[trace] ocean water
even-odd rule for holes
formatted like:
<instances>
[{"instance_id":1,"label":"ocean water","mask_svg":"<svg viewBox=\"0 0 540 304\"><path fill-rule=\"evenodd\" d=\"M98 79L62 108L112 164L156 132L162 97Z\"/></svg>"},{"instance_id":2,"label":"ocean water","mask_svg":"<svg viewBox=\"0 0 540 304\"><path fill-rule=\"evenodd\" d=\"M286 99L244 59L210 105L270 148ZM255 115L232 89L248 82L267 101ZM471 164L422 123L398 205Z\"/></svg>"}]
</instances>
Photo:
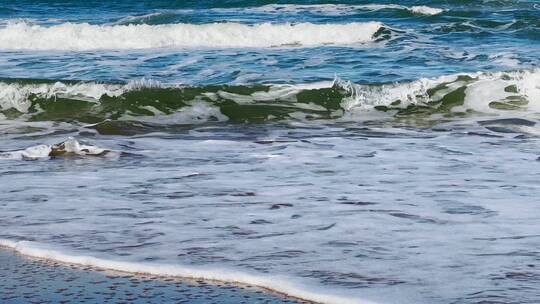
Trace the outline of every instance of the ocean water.
<instances>
[{"instance_id":1,"label":"ocean water","mask_svg":"<svg viewBox=\"0 0 540 304\"><path fill-rule=\"evenodd\" d=\"M0 244L31 256L125 271L198 278L255 285L308 300L329 303L540 303L540 2L519 0L343 1L194 1L0 0Z\"/></svg>"}]
</instances>

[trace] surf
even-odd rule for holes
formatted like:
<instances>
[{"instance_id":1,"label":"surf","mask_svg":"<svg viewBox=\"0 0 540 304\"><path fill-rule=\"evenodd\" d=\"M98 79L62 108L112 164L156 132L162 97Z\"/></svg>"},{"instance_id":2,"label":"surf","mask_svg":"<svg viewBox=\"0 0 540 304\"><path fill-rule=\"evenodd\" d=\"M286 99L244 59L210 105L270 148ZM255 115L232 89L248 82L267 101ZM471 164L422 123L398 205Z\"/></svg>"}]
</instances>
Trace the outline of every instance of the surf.
<instances>
[{"instance_id":1,"label":"surf","mask_svg":"<svg viewBox=\"0 0 540 304\"><path fill-rule=\"evenodd\" d=\"M25 22L17 22L0 29L0 49L11 50L31 50L42 51L46 50L67 51L118 50L168 48L260 48L283 47L312 47L332 45L337 46L348 46L368 43L375 39L375 35L384 25L379 22L352 23L338 24L288 23L279 24L265 23L250 25L232 22L201 24L188 24L184 23L157 25L94 25L82 23L66 23L50 26L33 25Z\"/></svg>"},{"instance_id":2,"label":"surf","mask_svg":"<svg viewBox=\"0 0 540 304\"><path fill-rule=\"evenodd\" d=\"M443 115L447 117L518 114L540 112L540 71L536 69L504 72L486 73L467 73L441 76L436 78L423 78L409 82L374 84L359 84L336 77L334 81L300 84L185 86L142 80L125 83L111 83L6 79L0 82L0 111L6 118L30 121L59 121L88 123L92 129L128 121L151 125L163 125L213 123L257 123L271 121L318 120L355 120L361 118L377 117L373 112L383 112L396 117L414 117L427 120L434 115Z\"/></svg>"}]
</instances>

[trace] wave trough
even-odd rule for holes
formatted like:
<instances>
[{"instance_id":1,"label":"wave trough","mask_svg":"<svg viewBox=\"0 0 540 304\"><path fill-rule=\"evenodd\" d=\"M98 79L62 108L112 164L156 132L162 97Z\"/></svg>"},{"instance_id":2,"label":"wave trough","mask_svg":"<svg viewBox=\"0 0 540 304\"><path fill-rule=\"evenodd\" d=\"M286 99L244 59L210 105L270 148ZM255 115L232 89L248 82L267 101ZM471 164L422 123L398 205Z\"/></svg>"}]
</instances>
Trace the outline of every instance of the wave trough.
<instances>
[{"instance_id":1,"label":"wave trough","mask_svg":"<svg viewBox=\"0 0 540 304\"><path fill-rule=\"evenodd\" d=\"M0 29L0 49L15 50L51 50L72 51L142 49L165 48L258 48L281 47L312 47L328 45L343 46L366 43L372 41L376 33L384 26L378 22L335 24L314 24L310 23L288 24L276 24L266 23L254 25L235 23L190 24L142 25L98 25L67 23L47 27L19 22Z\"/></svg>"}]
</instances>

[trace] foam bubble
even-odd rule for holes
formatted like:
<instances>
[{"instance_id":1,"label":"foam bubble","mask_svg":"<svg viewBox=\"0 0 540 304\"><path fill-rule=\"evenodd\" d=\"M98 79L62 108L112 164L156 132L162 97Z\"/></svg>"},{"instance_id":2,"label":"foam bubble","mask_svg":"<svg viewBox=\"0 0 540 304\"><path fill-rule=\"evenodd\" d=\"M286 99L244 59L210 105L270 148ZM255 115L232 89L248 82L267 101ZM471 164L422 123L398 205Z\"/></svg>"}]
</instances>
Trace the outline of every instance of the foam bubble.
<instances>
[{"instance_id":1,"label":"foam bubble","mask_svg":"<svg viewBox=\"0 0 540 304\"><path fill-rule=\"evenodd\" d=\"M0 152L0 160L32 160L43 159L48 158L52 150L50 145L38 145L36 146L30 147L22 150L6 152Z\"/></svg>"},{"instance_id":2,"label":"foam bubble","mask_svg":"<svg viewBox=\"0 0 540 304\"><path fill-rule=\"evenodd\" d=\"M118 155L111 151L100 148L96 146L83 144L72 137L68 137L68 139L58 144L52 145L47 145L43 144L34 146L21 150L0 152L0 160L29 160L48 159L52 157L75 155L82 156L104 156L108 154L111 156Z\"/></svg>"},{"instance_id":3,"label":"foam bubble","mask_svg":"<svg viewBox=\"0 0 540 304\"><path fill-rule=\"evenodd\" d=\"M187 48L260 48L289 46L304 47L310 47L328 45L353 45L372 41L374 35L383 25L378 22L336 24L313 24L309 23L289 24L272 24L268 23L253 25L248 25L237 23L184 24L148 25L97 25L66 23L48 27L20 22L0 29L0 48L5 49L82 51L88 50L111 49Z\"/></svg>"},{"instance_id":4,"label":"foam bubble","mask_svg":"<svg viewBox=\"0 0 540 304\"><path fill-rule=\"evenodd\" d=\"M140 273L164 276L169 276L225 282L237 283L244 285L252 285L257 286L285 294L289 296L319 303L338 304L373 304L373 302L357 299L328 294L312 289L290 281L288 278L279 276L261 276L225 269L210 269L190 267L170 264L144 263L119 261L97 258L92 256L71 254L57 250L47 248L42 245L26 241L15 241L4 239L0 239L0 246L9 248L27 256L67 263L132 273Z\"/></svg>"},{"instance_id":5,"label":"foam bubble","mask_svg":"<svg viewBox=\"0 0 540 304\"><path fill-rule=\"evenodd\" d=\"M441 13L445 10L438 8L434 8L426 6L414 6L408 9L415 14L430 15L436 15Z\"/></svg>"}]
</instances>

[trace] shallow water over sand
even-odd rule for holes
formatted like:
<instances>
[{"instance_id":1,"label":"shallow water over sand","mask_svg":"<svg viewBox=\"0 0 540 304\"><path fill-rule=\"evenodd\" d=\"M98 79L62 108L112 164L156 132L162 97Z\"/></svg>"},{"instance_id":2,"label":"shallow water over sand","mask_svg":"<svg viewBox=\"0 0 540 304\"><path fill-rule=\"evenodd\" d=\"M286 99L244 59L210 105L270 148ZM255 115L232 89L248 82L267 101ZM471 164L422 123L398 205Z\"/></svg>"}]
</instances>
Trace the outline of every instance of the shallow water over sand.
<instances>
[{"instance_id":1,"label":"shallow water over sand","mask_svg":"<svg viewBox=\"0 0 540 304\"><path fill-rule=\"evenodd\" d=\"M537 164L538 139L527 134L494 132L480 126L447 126L445 130L374 128L351 126L309 126L290 127L268 126L195 129L181 134L156 134L125 137L88 136L86 141L112 150L130 152L117 158L63 157L22 162L4 161L2 165L2 238L33 241L42 246L79 255L89 255L114 261L200 266L205 269L230 269L240 276L245 273L282 276L315 292L346 295L351 298L404 303L428 302L433 303L473 303L508 293L508 301L517 297L511 290L519 290L519 301L533 303L537 297L534 286L538 283L535 249L540 242L536 198L539 194ZM65 134L53 136L60 141ZM29 145L36 140L23 140Z\"/></svg>"}]
</instances>

